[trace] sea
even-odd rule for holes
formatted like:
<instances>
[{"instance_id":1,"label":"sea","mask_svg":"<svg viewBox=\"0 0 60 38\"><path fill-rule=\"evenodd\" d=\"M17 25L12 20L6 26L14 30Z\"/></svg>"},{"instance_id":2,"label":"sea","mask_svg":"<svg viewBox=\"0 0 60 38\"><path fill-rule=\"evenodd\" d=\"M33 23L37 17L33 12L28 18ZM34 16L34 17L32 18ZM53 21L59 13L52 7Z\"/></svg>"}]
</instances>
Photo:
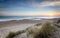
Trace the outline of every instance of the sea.
<instances>
[{"instance_id":1,"label":"sea","mask_svg":"<svg viewBox=\"0 0 60 38\"><path fill-rule=\"evenodd\" d=\"M53 17L45 16L0 16L0 23L2 21L6 21L17 20L22 20L27 19L36 20L47 19L55 18L59 18L59 16L57 17L58 16Z\"/></svg>"}]
</instances>

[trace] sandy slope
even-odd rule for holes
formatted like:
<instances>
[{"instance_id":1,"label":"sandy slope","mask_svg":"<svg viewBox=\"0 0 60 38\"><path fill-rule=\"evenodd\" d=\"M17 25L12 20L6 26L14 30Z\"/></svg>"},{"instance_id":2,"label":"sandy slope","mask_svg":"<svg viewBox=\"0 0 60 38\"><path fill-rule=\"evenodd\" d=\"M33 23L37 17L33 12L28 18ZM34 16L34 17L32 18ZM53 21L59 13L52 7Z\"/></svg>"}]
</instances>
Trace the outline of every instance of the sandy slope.
<instances>
[{"instance_id":1,"label":"sandy slope","mask_svg":"<svg viewBox=\"0 0 60 38\"><path fill-rule=\"evenodd\" d=\"M5 38L9 32L13 31L24 30L25 29L38 23L49 21L52 22L49 20L23 20L17 21L13 20L13 21L4 22L0 22L0 38Z\"/></svg>"},{"instance_id":2,"label":"sandy slope","mask_svg":"<svg viewBox=\"0 0 60 38\"><path fill-rule=\"evenodd\" d=\"M14 31L22 30L26 29L26 28L31 26L35 24L22 24L18 26L14 26L4 27L0 28L0 38L4 38L9 32Z\"/></svg>"},{"instance_id":3,"label":"sandy slope","mask_svg":"<svg viewBox=\"0 0 60 38\"><path fill-rule=\"evenodd\" d=\"M4 22L0 22L0 38L5 38L9 32L14 31L23 30L27 28L36 24L38 22L36 21L32 21L28 20L30 21L24 20L22 21L14 21Z\"/></svg>"}]
</instances>

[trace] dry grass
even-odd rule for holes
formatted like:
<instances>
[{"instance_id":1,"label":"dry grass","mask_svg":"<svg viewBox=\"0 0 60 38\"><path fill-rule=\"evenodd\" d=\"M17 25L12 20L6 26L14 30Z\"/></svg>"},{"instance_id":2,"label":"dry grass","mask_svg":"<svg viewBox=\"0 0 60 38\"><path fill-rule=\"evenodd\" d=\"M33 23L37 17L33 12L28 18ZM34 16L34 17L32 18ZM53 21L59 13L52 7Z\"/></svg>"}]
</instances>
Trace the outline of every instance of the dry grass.
<instances>
[{"instance_id":1,"label":"dry grass","mask_svg":"<svg viewBox=\"0 0 60 38\"><path fill-rule=\"evenodd\" d=\"M53 34L54 26L50 23L46 22L48 23L41 24L43 25L38 24L38 27L36 24L37 28L30 28L28 31L28 36L30 34L35 38L50 38ZM41 26L43 27L40 27Z\"/></svg>"},{"instance_id":2,"label":"dry grass","mask_svg":"<svg viewBox=\"0 0 60 38\"><path fill-rule=\"evenodd\" d=\"M14 38L15 36L20 34L24 32L25 31L19 31L15 32L10 32L6 38Z\"/></svg>"},{"instance_id":3,"label":"dry grass","mask_svg":"<svg viewBox=\"0 0 60 38\"><path fill-rule=\"evenodd\" d=\"M47 22L46 24L45 22L42 26L42 27L37 35L35 35L35 38L51 38L51 37L53 34L54 26L53 28L52 24Z\"/></svg>"},{"instance_id":4,"label":"dry grass","mask_svg":"<svg viewBox=\"0 0 60 38\"><path fill-rule=\"evenodd\" d=\"M32 35L33 37L34 38L51 38L52 37L54 33L52 32L55 30L54 26L55 25L50 23L46 22L48 23L36 24L36 28L34 27L35 28L31 27L30 27L26 30L25 31L26 33L27 31L27 35ZM20 31L16 32L10 32L8 36L5 38L12 38L17 35L23 33L24 31L22 32ZM42 26L42 27L41 28L41 26Z\"/></svg>"}]
</instances>

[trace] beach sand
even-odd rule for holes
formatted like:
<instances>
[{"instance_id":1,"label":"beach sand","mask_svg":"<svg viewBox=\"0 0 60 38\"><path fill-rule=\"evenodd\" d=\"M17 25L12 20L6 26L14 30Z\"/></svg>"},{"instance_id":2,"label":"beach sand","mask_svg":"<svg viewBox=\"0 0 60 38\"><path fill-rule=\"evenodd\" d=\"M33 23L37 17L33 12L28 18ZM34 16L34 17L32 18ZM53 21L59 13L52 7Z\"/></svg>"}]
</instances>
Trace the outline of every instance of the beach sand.
<instances>
[{"instance_id":1,"label":"beach sand","mask_svg":"<svg viewBox=\"0 0 60 38\"><path fill-rule=\"evenodd\" d=\"M16 32L14 31L24 30L25 29L38 23L40 23L40 20L23 20L15 21L17 20L12 20L12 21L0 22L0 38L5 38L9 32L13 31Z\"/></svg>"},{"instance_id":2,"label":"beach sand","mask_svg":"<svg viewBox=\"0 0 60 38\"><path fill-rule=\"evenodd\" d=\"M15 21L17 20L15 20L3 22L0 22L0 38L4 38L10 33L8 32L14 31L15 32L16 31L23 30L29 27L39 23L46 22L46 21L49 22L53 22L50 20L45 20L47 19L43 20L31 20L26 19L22 20Z\"/></svg>"}]
</instances>

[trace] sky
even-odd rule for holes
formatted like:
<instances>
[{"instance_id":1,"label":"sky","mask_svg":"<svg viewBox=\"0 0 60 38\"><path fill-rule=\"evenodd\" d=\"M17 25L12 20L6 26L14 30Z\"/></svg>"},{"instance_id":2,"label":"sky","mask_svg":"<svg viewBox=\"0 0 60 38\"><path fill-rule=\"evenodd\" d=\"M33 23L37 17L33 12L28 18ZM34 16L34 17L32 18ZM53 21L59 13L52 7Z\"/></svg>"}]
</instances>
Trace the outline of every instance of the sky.
<instances>
[{"instance_id":1,"label":"sky","mask_svg":"<svg viewBox=\"0 0 60 38\"><path fill-rule=\"evenodd\" d=\"M60 1L58 0L0 0L0 16L42 16L40 15L45 16L60 16Z\"/></svg>"}]
</instances>

